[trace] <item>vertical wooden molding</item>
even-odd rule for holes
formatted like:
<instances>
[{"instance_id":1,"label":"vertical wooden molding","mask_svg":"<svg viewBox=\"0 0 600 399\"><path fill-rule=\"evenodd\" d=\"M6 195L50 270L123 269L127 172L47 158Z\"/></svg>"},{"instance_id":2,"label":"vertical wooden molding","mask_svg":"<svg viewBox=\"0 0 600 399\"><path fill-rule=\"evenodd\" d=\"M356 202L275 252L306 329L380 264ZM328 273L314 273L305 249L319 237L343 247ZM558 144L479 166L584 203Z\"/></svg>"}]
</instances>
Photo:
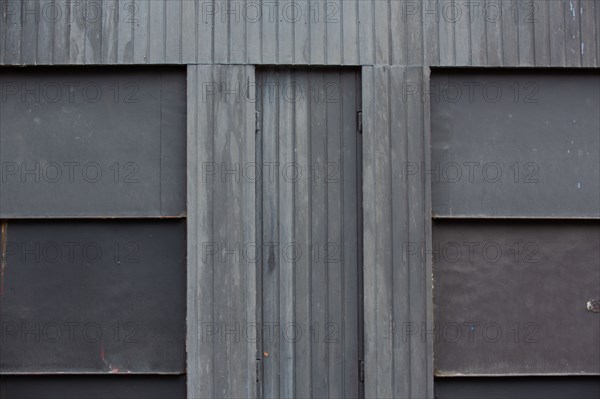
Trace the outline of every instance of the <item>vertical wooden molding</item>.
<instances>
[{"instance_id":1,"label":"vertical wooden molding","mask_svg":"<svg viewBox=\"0 0 600 399\"><path fill-rule=\"evenodd\" d=\"M188 398L205 398L256 397L256 343L246 331L251 331L256 322L256 263L242 255L240 248L256 243L255 230L255 206L256 194L254 182L229 172L243 170L244 165L255 162L255 139L254 66L188 66L188 73L188 317L187 345Z\"/></svg>"},{"instance_id":2,"label":"vertical wooden molding","mask_svg":"<svg viewBox=\"0 0 600 399\"><path fill-rule=\"evenodd\" d=\"M427 180L421 178L421 168L429 168L430 156L428 84L429 86L429 69L420 67L378 67L363 67L363 118L364 122L363 145L363 172L365 320L366 398L433 398L433 319L431 259L426 250L431 248L431 213L430 188Z\"/></svg>"}]
</instances>

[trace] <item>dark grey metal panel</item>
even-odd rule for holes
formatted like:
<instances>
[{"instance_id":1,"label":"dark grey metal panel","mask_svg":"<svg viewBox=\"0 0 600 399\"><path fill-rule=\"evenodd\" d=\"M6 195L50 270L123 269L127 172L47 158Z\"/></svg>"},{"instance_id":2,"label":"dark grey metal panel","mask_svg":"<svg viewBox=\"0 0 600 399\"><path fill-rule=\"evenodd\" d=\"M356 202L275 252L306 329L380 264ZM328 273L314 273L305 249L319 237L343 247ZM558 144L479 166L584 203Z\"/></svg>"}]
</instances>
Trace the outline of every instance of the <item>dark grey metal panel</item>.
<instances>
[{"instance_id":1,"label":"dark grey metal panel","mask_svg":"<svg viewBox=\"0 0 600 399\"><path fill-rule=\"evenodd\" d=\"M185 214L185 137L186 89L183 71L176 69L44 69L5 69L0 77L1 96L0 105L0 216L4 218L23 217L56 217L179 216Z\"/></svg>"},{"instance_id":2,"label":"dark grey metal panel","mask_svg":"<svg viewBox=\"0 0 600 399\"><path fill-rule=\"evenodd\" d=\"M364 67L363 72L363 115L364 122L363 143L364 275L366 397L431 397L433 393L433 341L431 336L419 337L403 335L403 327L432 326L431 271L431 260L428 254L422 257L407 257L403 251L431 241L430 224L430 195L428 186L421 180L403 181L401 170L406 163L429 163L429 105L423 96L429 86L429 70L417 67Z\"/></svg>"},{"instance_id":3,"label":"dark grey metal panel","mask_svg":"<svg viewBox=\"0 0 600 399\"><path fill-rule=\"evenodd\" d=\"M44 376L14 376L3 375L0 379L0 392L3 399L142 399L186 399L186 375L129 375L125 377L119 376L60 375Z\"/></svg>"},{"instance_id":4,"label":"dark grey metal panel","mask_svg":"<svg viewBox=\"0 0 600 399\"><path fill-rule=\"evenodd\" d=\"M1 331L0 371L5 373L184 373L185 366L185 221L177 220L143 221L4 221L2 230Z\"/></svg>"},{"instance_id":5,"label":"dark grey metal panel","mask_svg":"<svg viewBox=\"0 0 600 399\"><path fill-rule=\"evenodd\" d=\"M597 399L600 395L600 379L596 377L566 377L497 377L435 378L436 399L439 399L557 399L574 398L583 399Z\"/></svg>"},{"instance_id":6,"label":"dark grey metal panel","mask_svg":"<svg viewBox=\"0 0 600 399\"><path fill-rule=\"evenodd\" d=\"M256 191L250 172L255 161L255 117L254 68L246 66L189 66L188 91L190 95L188 106L188 237L188 340L187 344L188 364L188 396L192 398L207 398L256 397L257 368L256 305L256 260L252 251L256 243L255 203Z\"/></svg>"},{"instance_id":7,"label":"dark grey metal panel","mask_svg":"<svg viewBox=\"0 0 600 399\"><path fill-rule=\"evenodd\" d=\"M600 226L597 221L475 221L445 220L434 223L434 244L429 250L434 250L435 322L435 366L437 375L519 375L542 374L600 374L600 314L588 311L588 302L600 298Z\"/></svg>"},{"instance_id":8,"label":"dark grey metal panel","mask_svg":"<svg viewBox=\"0 0 600 399\"><path fill-rule=\"evenodd\" d=\"M404 173L407 180L424 180L433 185L433 209L435 216L446 217L466 216L519 217L600 217L600 111L600 76L595 73L524 71L514 72L480 71L445 72L441 70L434 75L430 97L432 113L432 165L407 164Z\"/></svg>"},{"instance_id":9,"label":"dark grey metal panel","mask_svg":"<svg viewBox=\"0 0 600 399\"><path fill-rule=\"evenodd\" d=\"M302 1L278 0L263 2L208 0L117 0L97 1L4 0L2 18L0 64L15 65L135 63L139 64L198 63L329 65L375 65L506 66L598 66L600 39L600 8L595 0L550 0L489 0L478 2L447 0L366 0Z\"/></svg>"},{"instance_id":10,"label":"dark grey metal panel","mask_svg":"<svg viewBox=\"0 0 600 399\"><path fill-rule=\"evenodd\" d=\"M259 108L261 119L261 169L262 203L261 216L262 308L261 323L263 334L260 360L263 370L263 397L312 397L353 398L362 396L362 384L359 378L359 362L362 358L359 297L360 250L357 220L360 216L358 177L358 149L357 114L360 103L360 85L358 71L325 69L307 71L290 69L267 69L260 73L256 83L261 92Z\"/></svg>"}]
</instances>

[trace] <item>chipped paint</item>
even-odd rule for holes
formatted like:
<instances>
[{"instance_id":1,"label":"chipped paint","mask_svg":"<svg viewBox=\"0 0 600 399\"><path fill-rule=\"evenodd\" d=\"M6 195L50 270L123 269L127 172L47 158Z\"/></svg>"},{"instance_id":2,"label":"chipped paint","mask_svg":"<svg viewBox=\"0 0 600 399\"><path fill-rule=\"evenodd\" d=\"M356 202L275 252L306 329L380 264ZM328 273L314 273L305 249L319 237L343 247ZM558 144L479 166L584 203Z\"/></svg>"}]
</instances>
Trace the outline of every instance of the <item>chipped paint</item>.
<instances>
[{"instance_id":1,"label":"chipped paint","mask_svg":"<svg viewBox=\"0 0 600 399\"><path fill-rule=\"evenodd\" d=\"M4 276L7 265L6 253L7 241L7 234L8 226L6 221L1 222L1 233L0 248L1 252L0 267L0 297L2 297L4 293Z\"/></svg>"}]
</instances>

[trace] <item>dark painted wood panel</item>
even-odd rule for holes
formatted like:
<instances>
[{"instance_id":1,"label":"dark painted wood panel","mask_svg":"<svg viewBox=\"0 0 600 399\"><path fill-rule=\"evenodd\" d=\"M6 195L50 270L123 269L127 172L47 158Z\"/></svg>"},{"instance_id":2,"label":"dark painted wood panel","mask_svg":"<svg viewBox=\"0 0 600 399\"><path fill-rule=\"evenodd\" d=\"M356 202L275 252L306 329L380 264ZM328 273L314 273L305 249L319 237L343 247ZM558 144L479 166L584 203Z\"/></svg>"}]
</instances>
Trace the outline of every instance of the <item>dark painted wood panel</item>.
<instances>
[{"instance_id":1,"label":"dark painted wood panel","mask_svg":"<svg viewBox=\"0 0 600 399\"><path fill-rule=\"evenodd\" d=\"M136 399L186 399L186 375L173 376L169 375L130 375L125 377L119 376L83 376L79 375L45 376L11 376L3 375L0 381L0 392L5 399L121 399L125 398Z\"/></svg>"},{"instance_id":2,"label":"dark painted wood panel","mask_svg":"<svg viewBox=\"0 0 600 399\"><path fill-rule=\"evenodd\" d=\"M435 375L475 375L600 374L600 314L590 311L588 302L597 300L600 296L600 224L596 221L535 221L445 220L434 223L432 247L425 250L434 251L435 325Z\"/></svg>"},{"instance_id":3,"label":"dark painted wood panel","mask_svg":"<svg viewBox=\"0 0 600 399\"><path fill-rule=\"evenodd\" d=\"M183 373L185 369L185 220L132 221L83 221L3 221L2 228L0 312L2 328L2 349L0 353L0 372L7 373Z\"/></svg>"},{"instance_id":4,"label":"dark painted wood panel","mask_svg":"<svg viewBox=\"0 0 600 399\"><path fill-rule=\"evenodd\" d=\"M600 161L600 78L598 74L572 71L551 72L537 71L504 72L496 71L459 71L450 73L441 71L434 74L430 99L432 114L432 166L412 164L407 176L412 180L424 180L433 186L433 209L435 217L600 217L600 172L598 168Z\"/></svg>"},{"instance_id":5,"label":"dark painted wood panel","mask_svg":"<svg viewBox=\"0 0 600 399\"><path fill-rule=\"evenodd\" d=\"M469 377L463 378L435 378L436 397L438 399L519 399L523 398L538 399L562 399L566 398L593 399L600 397L600 379L596 377L511 377L473 378Z\"/></svg>"},{"instance_id":6,"label":"dark painted wood panel","mask_svg":"<svg viewBox=\"0 0 600 399\"><path fill-rule=\"evenodd\" d=\"M186 98L185 75L181 69L85 69L46 68L42 70L4 70L0 79L2 90L0 128L0 216L4 218L59 217L148 217L185 215L185 128Z\"/></svg>"}]
</instances>

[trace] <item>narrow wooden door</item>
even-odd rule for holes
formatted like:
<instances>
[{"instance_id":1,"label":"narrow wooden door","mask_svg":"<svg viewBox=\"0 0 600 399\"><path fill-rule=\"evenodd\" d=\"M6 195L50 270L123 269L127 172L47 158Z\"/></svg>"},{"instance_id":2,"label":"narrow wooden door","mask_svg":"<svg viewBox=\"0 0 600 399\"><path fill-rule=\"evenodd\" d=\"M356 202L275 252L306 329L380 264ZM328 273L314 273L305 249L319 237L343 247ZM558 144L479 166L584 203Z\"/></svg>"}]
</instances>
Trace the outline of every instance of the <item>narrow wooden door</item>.
<instances>
[{"instance_id":1,"label":"narrow wooden door","mask_svg":"<svg viewBox=\"0 0 600 399\"><path fill-rule=\"evenodd\" d=\"M260 371L259 395L266 398L353 398L362 396L362 277L360 118L360 77L356 70L317 69L312 71L289 69L267 69L257 74L258 110L257 140L258 168L258 237L262 237L261 247L261 308L258 317L261 322L261 349L257 360Z\"/></svg>"}]
</instances>

